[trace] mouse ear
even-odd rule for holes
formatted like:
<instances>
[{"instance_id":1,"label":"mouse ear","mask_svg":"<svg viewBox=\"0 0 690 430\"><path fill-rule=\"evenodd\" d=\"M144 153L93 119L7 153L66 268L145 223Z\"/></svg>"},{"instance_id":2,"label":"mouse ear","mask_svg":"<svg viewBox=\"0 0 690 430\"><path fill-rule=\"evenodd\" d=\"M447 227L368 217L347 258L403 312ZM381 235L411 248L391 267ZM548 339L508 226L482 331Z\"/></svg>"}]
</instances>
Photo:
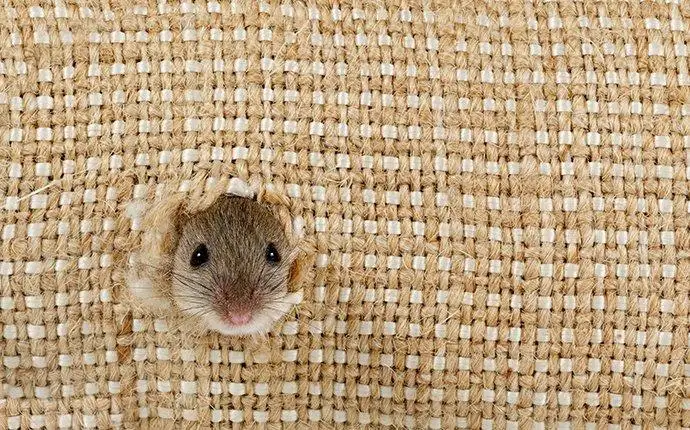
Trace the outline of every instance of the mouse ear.
<instances>
[{"instance_id":1,"label":"mouse ear","mask_svg":"<svg viewBox=\"0 0 690 430\"><path fill-rule=\"evenodd\" d=\"M158 219L159 224L158 228L164 236L161 251L166 254L172 254L176 248L179 237L183 226L189 216L184 201L175 199L165 203L161 206Z\"/></svg>"},{"instance_id":2,"label":"mouse ear","mask_svg":"<svg viewBox=\"0 0 690 430\"><path fill-rule=\"evenodd\" d=\"M297 289L305 279L310 267L313 263L313 258L311 254L307 254L297 248L290 256L291 260L291 264L287 286L288 286L288 291L293 291Z\"/></svg>"},{"instance_id":3,"label":"mouse ear","mask_svg":"<svg viewBox=\"0 0 690 430\"><path fill-rule=\"evenodd\" d=\"M182 233L182 229L185 223L189 220L191 216L188 212L183 206L184 205L179 205L171 215L170 217L171 227L171 232L175 239L175 248L177 245L177 240Z\"/></svg>"},{"instance_id":4,"label":"mouse ear","mask_svg":"<svg viewBox=\"0 0 690 430\"><path fill-rule=\"evenodd\" d=\"M292 291L298 288L301 283L305 278L306 268L301 259L297 258L292 263L289 274L288 285L288 291Z\"/></svg>"}]
</instances>

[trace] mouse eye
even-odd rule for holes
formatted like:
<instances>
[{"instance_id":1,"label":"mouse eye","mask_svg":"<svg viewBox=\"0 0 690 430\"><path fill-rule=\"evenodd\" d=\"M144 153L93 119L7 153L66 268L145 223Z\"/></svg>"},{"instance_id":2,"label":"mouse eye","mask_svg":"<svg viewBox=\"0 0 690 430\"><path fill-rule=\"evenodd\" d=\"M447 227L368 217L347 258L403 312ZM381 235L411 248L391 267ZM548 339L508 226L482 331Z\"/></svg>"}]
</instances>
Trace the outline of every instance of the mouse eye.
<instances>
[{"instance_id":1,"label":"mouse eye","mask_svg":"<svg viewBox=\"0 0 690 430\"><path fill-rule=\"evenodd\" d=\"M207 248L205 244L201 244L193 251L190 262L190 265L195 268L200 266L207 262L209 257Z\"/></svg>"},{"instance_id":2,"label":"mouse eye","mask_svg":"<svg viewBox=\"0 0 690 430\"><path fill-rule=\"evenodd\" d=\"M280 262L281 258L281 257L273 243L269 243L266 249L265 257L267 261L271 262L272 263L276 263Z\"/></svg>"}]
</instances>

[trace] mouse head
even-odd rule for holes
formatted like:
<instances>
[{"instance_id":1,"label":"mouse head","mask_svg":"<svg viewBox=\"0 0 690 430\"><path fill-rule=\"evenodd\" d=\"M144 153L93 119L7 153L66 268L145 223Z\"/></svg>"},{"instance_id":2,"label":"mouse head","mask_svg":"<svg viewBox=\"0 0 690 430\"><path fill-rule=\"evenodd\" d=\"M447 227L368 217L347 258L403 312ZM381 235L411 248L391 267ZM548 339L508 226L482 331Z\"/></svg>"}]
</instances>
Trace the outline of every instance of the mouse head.
<instances>
[{"instance_id":1,"label":"mouse head","mask_svg":"<svg viewBox=\"0 0 690 430\"><path fill-rule=\"evenodd\" d=\"M184 313L202 317L211 329L227 335L242 335L267 332L275 322L286 313L290 306L285 300L296 254L281 224L265 206L251 199L239 197L222 196L207 209L183 218L177 247L175 251L172 272L172 297Z\"/></svg>"}]
</instances>

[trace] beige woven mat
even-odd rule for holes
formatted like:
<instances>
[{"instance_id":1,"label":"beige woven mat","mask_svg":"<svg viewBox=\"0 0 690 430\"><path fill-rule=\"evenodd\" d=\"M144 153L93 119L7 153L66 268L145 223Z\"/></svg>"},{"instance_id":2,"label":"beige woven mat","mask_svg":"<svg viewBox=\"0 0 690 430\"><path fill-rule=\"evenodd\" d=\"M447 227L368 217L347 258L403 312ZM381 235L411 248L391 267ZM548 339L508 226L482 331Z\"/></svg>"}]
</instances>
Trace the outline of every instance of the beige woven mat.
<instances>
[{"instance_id":1,"label":"beige woven mat","mask_svg":"<svg viewBox=\"0 0 690 430\"><path fill-rule=\"evenodd\" d=\"M545 3L361 1L311 3L247 1L169 2L6 0L0 10L0 346L0 429L35 428L373 427L418 428L690 427L690 355L688 351L690 80L688 68L690 5L683 0L662 3L563 1ZM208 185L234 176L287 197L291 214L317 252L302 306L263 343L214 336L195 338L182 334L176 321L140 317L119 301L115 253L125 240L139 237L120 217L129 201L151 202L160 186L200 195Z\"/></svg>"}]
</instances>

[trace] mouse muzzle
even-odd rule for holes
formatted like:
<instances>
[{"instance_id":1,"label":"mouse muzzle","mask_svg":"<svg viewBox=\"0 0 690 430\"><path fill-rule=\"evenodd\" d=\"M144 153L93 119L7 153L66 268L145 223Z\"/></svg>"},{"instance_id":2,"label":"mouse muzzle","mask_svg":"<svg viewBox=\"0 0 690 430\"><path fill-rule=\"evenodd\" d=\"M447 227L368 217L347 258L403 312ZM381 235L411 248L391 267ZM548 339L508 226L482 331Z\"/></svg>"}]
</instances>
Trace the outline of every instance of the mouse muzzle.
<instances>
[{"instance_id":1,"label":"mouse muzzle","mask_svg":"<svg viewBox=\"0 0 690 430\"><path fill-rule=\"evenodd\" d=\"M254 290L246 286L231 285L227 285L220 289L220 293L215 306L216 313L223 322L233 326L241 326L249 323L255 314L263 307L260 299Z\"/></svg>"},{"instance_id":2,"label":"mouse muzzle","mask_svg":"<svg viewBox=\"0 0 690 430\"><path fill-rule=\"evenodd\" d=\"M246 324L250 322L252 317L252 312L240 312L238 313L231 313L223 319L224 321L231 325L238 326Z\"/></svg>"}]
</instances>

